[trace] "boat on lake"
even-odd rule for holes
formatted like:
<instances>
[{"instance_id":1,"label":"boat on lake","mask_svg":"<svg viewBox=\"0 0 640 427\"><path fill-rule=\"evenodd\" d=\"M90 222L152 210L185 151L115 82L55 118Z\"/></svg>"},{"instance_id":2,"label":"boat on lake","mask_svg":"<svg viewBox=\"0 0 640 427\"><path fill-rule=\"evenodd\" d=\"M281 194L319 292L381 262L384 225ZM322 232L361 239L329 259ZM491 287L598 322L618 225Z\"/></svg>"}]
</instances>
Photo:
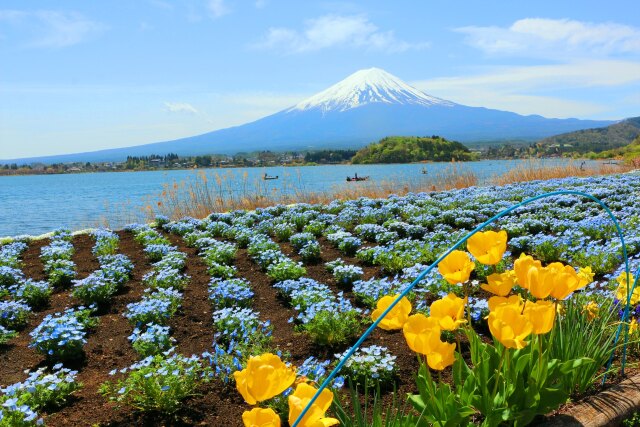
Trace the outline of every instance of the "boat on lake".
<instances>
[{"instance_id":1,"label":"boat on lake","mask_svg":"<svg viewBox=\"0 0 640 427\"><path fill-rule=\"evenodd\" d=\"M263 180L272 180L279 179L279 176L275 175L277 176L270 176L265 173L263 176Z\"/></svg>"},{"instance_id":2,"label":"boat on lake","mask_svg":"<svg viewBox=\"0 0 640 427\"><path fill-rule=\"evenodd\" d=\"M369 178L369 176L359 177L356 172L353 177L349 177L349 175L346 179L347 182L362 181L367 181Z\"/></svg>"}]
</instances>

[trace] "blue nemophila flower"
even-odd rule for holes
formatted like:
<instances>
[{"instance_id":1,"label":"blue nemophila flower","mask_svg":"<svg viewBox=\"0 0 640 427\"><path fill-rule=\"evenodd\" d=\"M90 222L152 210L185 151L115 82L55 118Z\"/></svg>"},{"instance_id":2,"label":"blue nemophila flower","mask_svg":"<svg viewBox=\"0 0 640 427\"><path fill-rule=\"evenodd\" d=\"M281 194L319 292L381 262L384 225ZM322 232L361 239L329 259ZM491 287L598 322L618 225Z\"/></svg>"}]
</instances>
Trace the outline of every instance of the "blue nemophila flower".
<instances>
[{"instance_id":1,"label":"blue nemophila flower","mask_svg":"<svg viewBox=\"0 0 640 427\"><path fill-rule=\"evenodd\" d=\"M348 359L343 368L347 377L356 384L372 386L378 385L389 385L394 379L397 373L396 360L396 356L392 355L386 347L372 345L367 347L361 347ZM335 355L336 360L341 360L347 352Z\"/></svg>"},{"instance_id":2,"label":"blue nemophila flower","mask_svg":"<svg viewBox=\"0 0 640 427\"><path fill-rule=\"evenodd\" d=\"M175 339L170 336L170 328L167 326L163 326L155 324L147 324L144 329L136 327L133 332L128 338L131 341L134 348L140 355L144 357L159 354L170 349L175 342Z\"/></svg>"},{"instance_id":3,"label":"blue nemophila flower","mask_svg":"<svg viewBox=\"0 0 640 427\"><path fill-rule=\"evenodd\" d=\"M0 265L0 288L8 288L19 283L25 279L24 273L20 269L9 266Z\"/></svg>"},{"instance_id":4,"label":"blue nemophila flower","mask_svg":"<svg viewBox=\"0 0 640 427\"><path fill-rule=\"evenodd\" d=\"M10 301L0 301L0 326L3 326L8 329L14 329L12 330L20 329L26 325L31 314L32 313L31 308L28 304L18 301Z\"/></svg>"},{"instance_id":5,"label":"blue nemophila flower","mask_svg":"<svg viewBox=\"0 0 640 427\"><path fill-rule=\"evenodd\" d=\"M254 295L253 291L251 290L249 282L244 279L227 279L213 278L209 285L209 300L214 308L233 307L245 307L249 306Z\"/></svg>"},{"instance_id":6,"label":"blue nemophila flower","mask_svg":"<svg viewBox=\"0 0 640 427\"><path fill-rule=\"evenodd\" d=\"M31 279L27 279L9 288L9 292L15 299L24 301L33 309L41 308L47 305L52 292L52 287L47 281L35 281Z\"/></svg>"},{"instance_id":7,"label":"blue nemophila flower","mask_svg":"<svg viewBox=\"0 0 640 427\"><path fill-rule=\"evenodd\" d=\"M29 346L44 354L47 358L59 360L73 359L80 357L83 353L83 346L86 342L86 329L91 325L90 310L80 307L77 309L70 309L62 313L58 313L47 315L42 321L30 334L32 340Z\"/></svg>"}]
</instances>

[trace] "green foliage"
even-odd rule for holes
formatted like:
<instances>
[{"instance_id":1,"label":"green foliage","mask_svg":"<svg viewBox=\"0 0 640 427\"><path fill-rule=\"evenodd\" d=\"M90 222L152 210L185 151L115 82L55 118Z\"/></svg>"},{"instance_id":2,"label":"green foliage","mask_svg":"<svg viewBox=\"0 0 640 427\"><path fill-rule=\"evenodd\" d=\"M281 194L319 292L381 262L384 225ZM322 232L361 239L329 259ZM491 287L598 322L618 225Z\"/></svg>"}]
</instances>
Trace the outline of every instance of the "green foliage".
<instances>
[{"instance_id":1,"label":"green foliage","mask_svg":"<svg viewBox=\"0 0 640 427\"><path fill-rule=\"evenodd\" d=\"M385 138L358 151L351 161L355 164L394 163L403 163L425 161L450 161L454 160L461 161L474 160L478 157L469 151L467 147L460 143L455 141L450 141L438 136L428 137L409 137L396 136Z\"/></svg>"},{"instance_id":2,"label":"green foliage","mask_svg":"<svg viewBox=\"0 0 640 427\"><path fill-rule=\"evenodd\" d=\"M141 411L156 411L166 414L172 414L178 411L182 406L181 402L186 398L195 394L195 390L201 383L210 381L210 368L203 367L200 360L193 357L189 358L179 355L173 355L167 358L161 355L157 355L146 359L130 367L127 377L114 383L106 382L101 385L100 392L111 401L124 404Z\"/></svg>"},{"instance_id":3,"label":"green foliage","mask_svg":"<svg viewBox=\"0 0 640 427\"><path fill-rule=\"evenodd\" d=\"M583 153L602 153L597 157L607 157L605 152L611 153L618 152L615 149L629 145L634 139L640 137L640 117L634 117L606 127L581 130L562 134L547 138L538 142L539 151L547 154L567 152Z\"/></svg>"},{"instance_id":4,"label":"green foliage","mask_svg":"<svg viewBox=\"0 0 640 427\"><path fill-rule=\"evenodd\" d=\"M549 355L550 359L569 360L576 360L582 358L590 358L594 363L583 364L567 373L562 378L568 388L573 392L578 394L587 391L604 373L598 376L598 371L605 366L612 351L616 325L615 315L618 311L614 308L612 299L600 297L593 300L598 306L598 313L591 321L586 314L585 305L592 300L581 294L576 294L564 303L564 314L557 316L552 338L549 342Z\"/></svg>"},{"instance_id":5,"label":"green foliage","mask_svg":"<svg viewBox=\"0 0 640 427\"><path fill-rule=\"evenodd\" d=\"M489 426L498 425L505 422L518 426L528 425L537 415L545 414L557 408L567 400L571 391L568 383L564 378L584 366L595 362L587 357L572 359L555 359L551 357L551 351L543 350L542 337L535 336L525 348L518 350L508 350L498 344L494 346L483 342L475 331L466 329L471 348L471 368L458 356L453 367L455 390L455 400L459 399L462 407L473 407L484 416L483 425Z\"/></svg>"},{"instance_id":6,"label":"green foliage","mask_svg":"<svg viewBox=\"0 0 640 427\"><path fill-rule=\"evenodd\" d=\"M323 310L318 313L306 323L299 326L300 329L306 332L314 343L319 346L324 347L334 348L342 346L354 340L360 333L362 322L359 312L355 310L350 310L339 312L335 311Z\"/></svg>"},{"instance_id":7,"label":"green foliage","mask_svg":"<svg viewBox=\"0 0 640 427\"><path fill-rule=\"evenodd\" d=\"M276 282L287 280L294 280L298 279L306 274L306 270L301 264L287 259L283 261L270 265L267 269L267 274L270 278Z\"/></svg>"}]
</instances>

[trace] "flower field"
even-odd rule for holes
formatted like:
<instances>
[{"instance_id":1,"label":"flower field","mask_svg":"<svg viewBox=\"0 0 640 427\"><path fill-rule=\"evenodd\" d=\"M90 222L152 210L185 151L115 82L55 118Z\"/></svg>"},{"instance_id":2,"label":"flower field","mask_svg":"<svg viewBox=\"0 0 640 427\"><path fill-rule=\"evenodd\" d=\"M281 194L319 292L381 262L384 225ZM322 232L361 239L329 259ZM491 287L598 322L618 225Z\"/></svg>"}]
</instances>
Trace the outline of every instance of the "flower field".
<instances>
[{"instance_id":1,"label":"flower field","mask_svg":"<svg viewBox=\"0 0 640 427\"><path fill-rule=\"evenodd\" d=\"M325 205L300 204L213 214L204 219L185 218L176 222L159 216L154 224L131 224L121 231L100 230L74 235L61 229L38 241L19 236L0 245L0 426L59 425L177 425L262 426L293 425L300 415L299 426L382 425L362 422L365 402L369 415L398 426L457 425L525 425L569 402L599 390L627 299L631 302L627 371L633 371L640 355L637 321L640 317L640 291L628 292L622 247L614 225L599 204L575 195L559 195L522 206L495 222L446 257L390 310L393 300L444 252L478 225L512 205L545 192L571 190L589 193L605 202L622 226L632 274L640 265L640 173L554 180L375 199L337 200ZM374 320L378 325L302 417L303 412L333 368ZM615 354L608 381L619 378L622 347Z\"/></svg>"}]
</instances>

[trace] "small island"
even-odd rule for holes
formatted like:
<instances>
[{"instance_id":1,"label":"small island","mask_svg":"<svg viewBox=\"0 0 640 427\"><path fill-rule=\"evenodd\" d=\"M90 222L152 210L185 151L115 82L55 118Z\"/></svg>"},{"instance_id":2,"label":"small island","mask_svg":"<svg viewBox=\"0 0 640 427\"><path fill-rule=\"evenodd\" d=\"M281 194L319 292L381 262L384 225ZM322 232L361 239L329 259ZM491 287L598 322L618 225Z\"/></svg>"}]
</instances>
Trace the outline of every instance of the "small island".
<instances>
[{"instance_id":1,"label":"small island","mask_svg":"<svg viewBox=\"0 0 640 427\"><path fill-rule=\"evenodd\" d=\"M472 152L463 144L434 135L430 137L404 136L393 136L384 138L377 143L373 143L359 150L351 160L353 164L408 163L426 161L467 161L480 159L479 153Z\"/></svg>"}]
</instances>

